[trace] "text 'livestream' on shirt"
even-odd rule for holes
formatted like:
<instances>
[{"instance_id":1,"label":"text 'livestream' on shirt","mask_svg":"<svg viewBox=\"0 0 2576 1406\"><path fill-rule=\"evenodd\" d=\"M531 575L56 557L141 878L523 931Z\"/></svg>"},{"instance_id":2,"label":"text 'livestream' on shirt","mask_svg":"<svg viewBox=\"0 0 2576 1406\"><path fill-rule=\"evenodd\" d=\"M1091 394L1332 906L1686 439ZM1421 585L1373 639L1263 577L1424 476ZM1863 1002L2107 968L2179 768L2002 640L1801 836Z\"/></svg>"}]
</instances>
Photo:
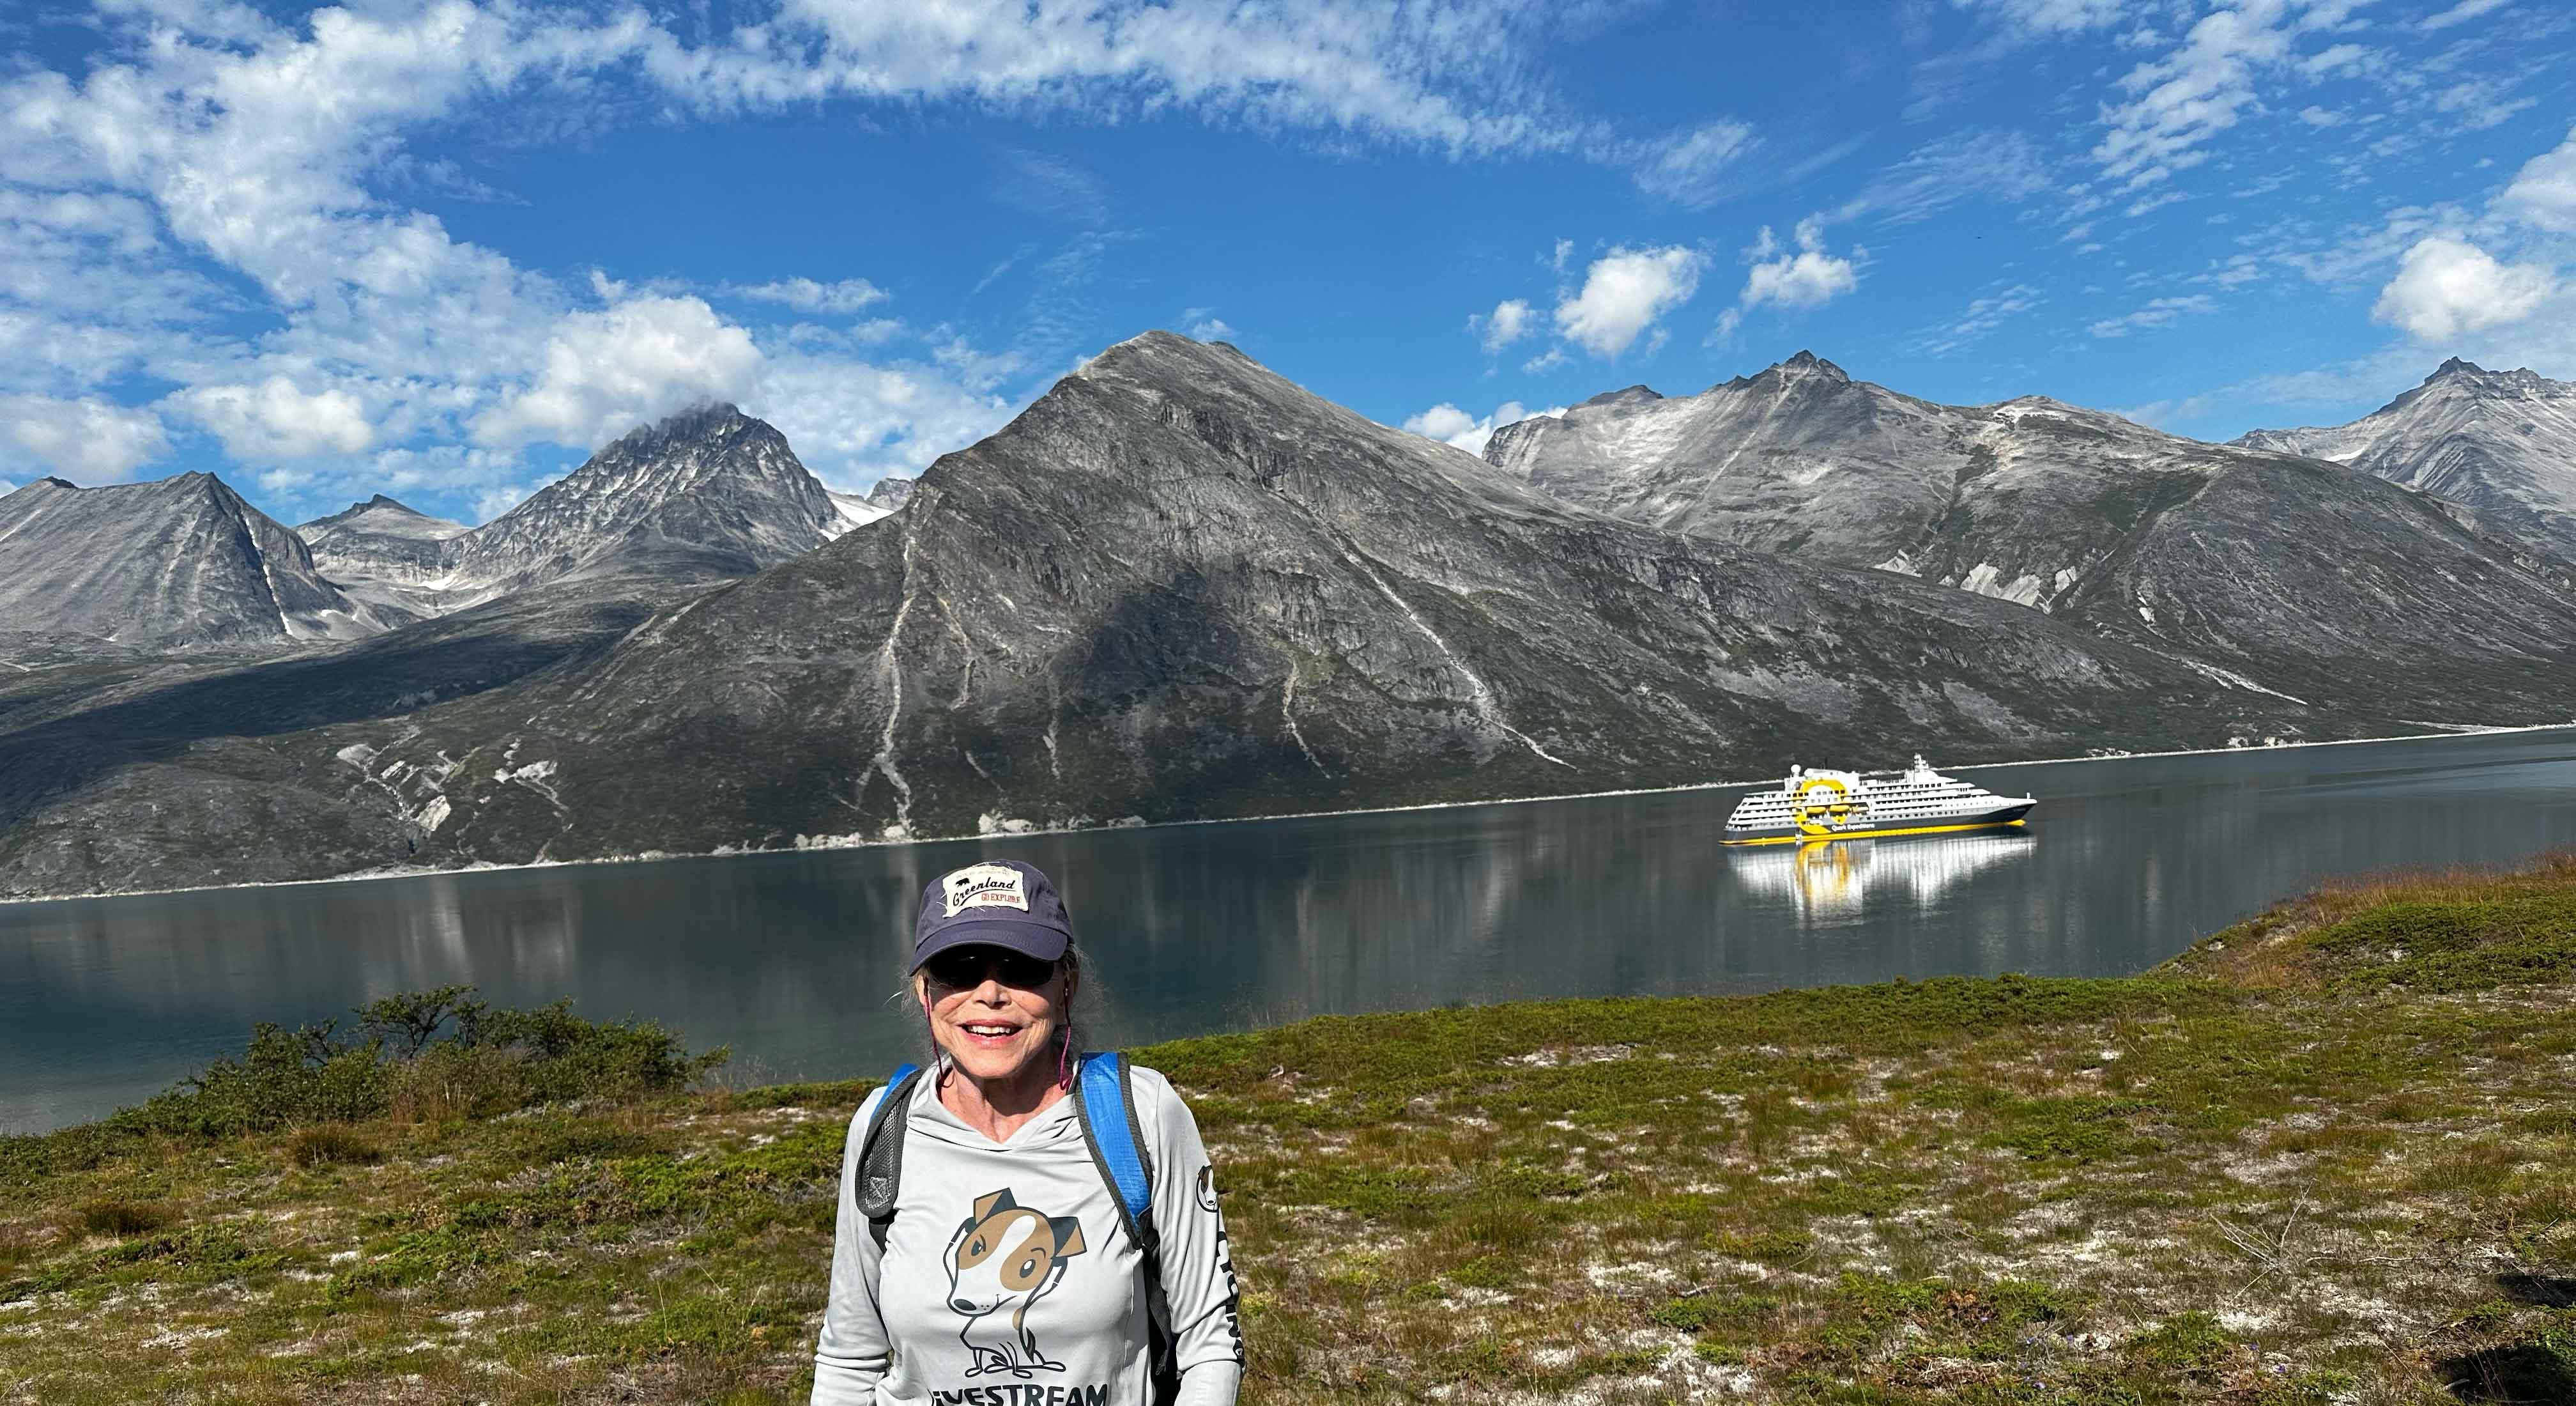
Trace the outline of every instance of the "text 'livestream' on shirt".
<instances>
[{"instance_id":1,"label":"text 'livestream' on shirt","mask_svg":"<svg viewBox=\"0 0 2576 1406\"><path fill-rule=\"evenodd\" d=\"M1175 1340L1183 1406L1231 1406L1243 1366L1234 1270L1208 1158L1187 1106L1160 1073L1131 1070L1140 1145L1150 1159L1152 1220L1160 1242L1160 1283L1148 1285L1144 1261L1086 1144L1073 1095L1061 1098L998 1144L941 1105L929 1072L912 1089L896 1210L882 1256L852 1198L863 1133L885 1091L871 1094L852 1120L845 1147L828 1304L817 1350L813 1406L1143 1406L1151 1400L1150 1326L1165 1323Z\"/></svg>"}]
</instances>

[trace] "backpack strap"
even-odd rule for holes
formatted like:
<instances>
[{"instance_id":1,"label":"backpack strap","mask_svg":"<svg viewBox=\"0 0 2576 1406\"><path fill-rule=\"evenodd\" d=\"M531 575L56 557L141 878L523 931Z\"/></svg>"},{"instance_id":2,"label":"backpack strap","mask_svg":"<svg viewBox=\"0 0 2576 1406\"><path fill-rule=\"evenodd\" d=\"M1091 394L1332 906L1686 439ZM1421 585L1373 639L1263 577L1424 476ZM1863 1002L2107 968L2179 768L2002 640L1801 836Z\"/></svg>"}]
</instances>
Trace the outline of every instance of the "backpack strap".
<instances>
[{"instance_id":1,"label":"backpack strap","mask_svg":"<svg viewBox=\"0 0 2576 1406\"><path fill-rule=\"evenodd\" d=\"M870 1234L880 1253L884 1250L899 1192L903 1150L912 1091L922 1072L920 1066L905 1064L895 1070L863 1136L853 1195L858 1211L867 1218Z\"/></svg>"},{"instance_id":2,"label":"backpack strap","mask_svg":"<svg viewBox=\"0 0 2576 1406\"><path fill-rule=\"evenodd\" d=\"M1158 1241L1151 1215L1151 1163L1140 1142L1129 1065L1123 1053L1107 1052L1083 1055L1079 1061L1075 1094L1079 1118L1093 1159L1118 1204L1121 1221L1150 1264L1156 1259Z\"/></svg>"}]
</instances>

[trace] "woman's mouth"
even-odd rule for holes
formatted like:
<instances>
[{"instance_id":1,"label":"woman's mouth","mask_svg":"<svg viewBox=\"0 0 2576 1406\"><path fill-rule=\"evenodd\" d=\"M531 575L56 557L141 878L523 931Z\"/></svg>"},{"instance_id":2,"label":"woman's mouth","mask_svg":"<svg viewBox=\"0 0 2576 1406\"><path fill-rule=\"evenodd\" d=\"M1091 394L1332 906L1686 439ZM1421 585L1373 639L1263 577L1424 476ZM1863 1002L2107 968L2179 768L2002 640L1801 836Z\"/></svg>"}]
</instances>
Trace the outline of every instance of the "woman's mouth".
<instances>
[{"instance_id":1,"label":"woman's mouth","mask_svg":"<svg viewBox=\"0 0 2576 1406\"><path fill-rule=\"evenodd\" d=\"M1019 1033L1020 1027L1007 1024L983 1022L964 1022L958 1028L977 1044L991 1046L1007 1044Z\"/></svg>"}]
</instances>

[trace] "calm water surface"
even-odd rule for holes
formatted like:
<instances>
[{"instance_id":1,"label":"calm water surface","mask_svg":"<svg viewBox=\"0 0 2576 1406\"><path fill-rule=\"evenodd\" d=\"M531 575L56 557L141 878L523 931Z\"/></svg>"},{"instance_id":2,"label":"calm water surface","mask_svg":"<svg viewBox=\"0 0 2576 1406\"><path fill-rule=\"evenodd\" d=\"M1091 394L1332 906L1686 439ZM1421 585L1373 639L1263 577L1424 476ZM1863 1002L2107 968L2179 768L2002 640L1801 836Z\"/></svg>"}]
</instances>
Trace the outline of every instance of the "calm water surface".
<instances>
[{"instance_id":1,"label":"calm water surface","mask_svg":"<svg viewBox=\"0 0 2576 1406\"><path fill-rule=\"evenodd\" d=\"M586 1015L655 1017L701 1045L732 1044L738 1080L871 1075L912 1054L917 1031L887 996L901 987L915 897L935 874L987 852L1033 861L1061 880L1108 1000L1084 1039L1095 1047L1268 1024L1309 1015L1567 995L1712 993L1951 974L2109 975L2137 971L2324 875L2398 865L2507 860L2576 842L2576 729L2411 742L1959 770L2041 800L2027 833L1854 842L1817 849L1721 850L1714 841L1740 789L805 854L740 857L0 906L0 1131L37 1130L104 1115L237 1048L254 1020L315 1021L393 991L469 982L500 1004L534 1004L570 994Z\"/></svg>"}]
</instances>

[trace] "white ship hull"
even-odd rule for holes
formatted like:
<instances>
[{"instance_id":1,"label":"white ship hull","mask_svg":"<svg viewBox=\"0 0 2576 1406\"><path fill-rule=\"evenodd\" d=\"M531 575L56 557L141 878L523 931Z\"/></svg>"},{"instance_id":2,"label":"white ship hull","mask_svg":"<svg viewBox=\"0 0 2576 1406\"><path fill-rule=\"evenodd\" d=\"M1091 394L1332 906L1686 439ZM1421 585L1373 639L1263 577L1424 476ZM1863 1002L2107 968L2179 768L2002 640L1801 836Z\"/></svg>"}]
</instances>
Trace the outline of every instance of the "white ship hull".
<instances>
[{"instance_id":1,"label":"white ship hull","mask_svg":"<svg viewBox=\"0 0 2576 1406\"><path fill-rule=\"evenodd\" d=\"M1731 846L1818 843L1844 839L1940 834L2022 827L2035 804L2034 798L2001 796L1965 781L1941 776L1917 757L1912 768L1902 773L1876 774L1794 768L1778 787L1743 797L1728 822L1721 842Z\"/></svg>"}]
</instances>

